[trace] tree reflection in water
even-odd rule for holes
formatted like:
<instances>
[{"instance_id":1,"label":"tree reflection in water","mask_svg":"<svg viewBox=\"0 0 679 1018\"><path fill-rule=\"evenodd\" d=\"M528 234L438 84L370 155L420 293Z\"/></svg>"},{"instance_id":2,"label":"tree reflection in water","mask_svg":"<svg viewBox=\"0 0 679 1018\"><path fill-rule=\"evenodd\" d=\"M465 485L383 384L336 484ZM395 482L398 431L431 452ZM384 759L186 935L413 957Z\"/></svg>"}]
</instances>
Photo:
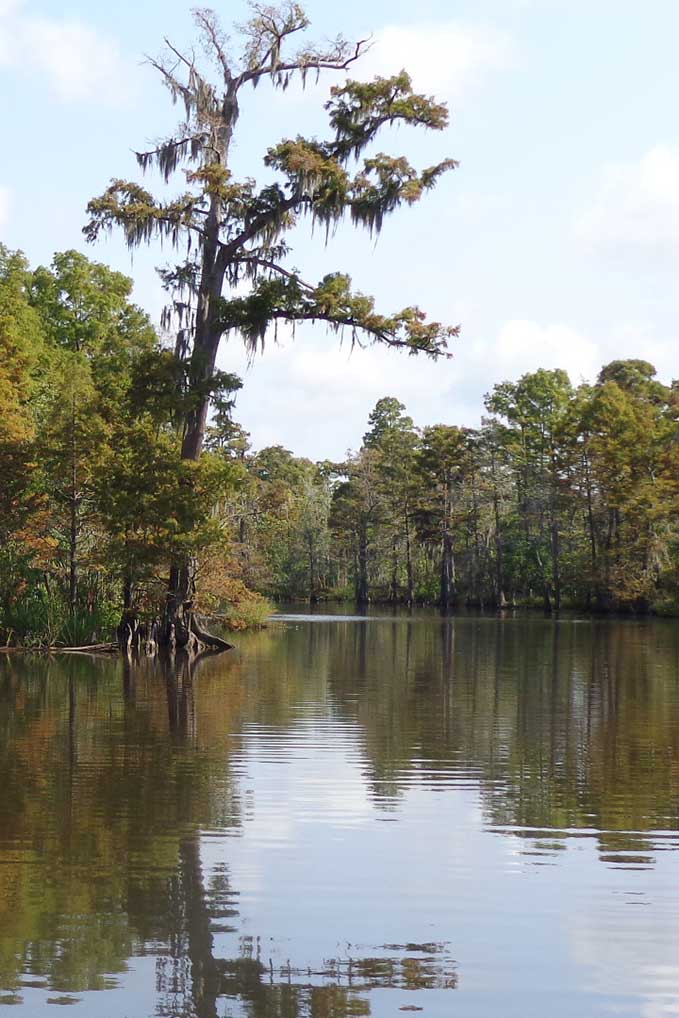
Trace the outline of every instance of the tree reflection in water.
<instances>
[{"instance_id":1,"label":"tree reflection in water","mask_svg":"<svg viewBox=\"0 0 679 1018\"><path fill-rule=\"evenodd\" d=\"M156 955L157 1015L217 1016L218 1000L228 998L255 1018L270 1016L341 1018L370 1014L366 991L378 987L418 988L455 986L454 963L434 945L410 945L381 952L381 957L319 961L312 969L274 968L250 938L241 938L239 956L225 959L214 956L214 933L238 933L237 893L231 889L225 866L205 886L200 854L200 828L239 826L240 801L229 771L229 747L223 732L240 728L243 703L238 665L226 679L220 662L219 706L197 702L196 685L207 659L177 658L107 661L94 659L6 660L0 667L0 762L7 781L0 803L0 1003L21 1004L29 990L49 991L48 1003L78 1003L78 993L115 987L135 956Z\"/></svg>"},{"instance_id":2,"label":"tree reflection in water","mask_svg":"<svg viewBox=\"0 0 679 1018\"><path fill-rule=\"evenodd\" d=\"M453 989L457 984L457 972L445 945L433 944L384 945L381 956L322 960L320 965L303 969L286 966L277 968L262 958L259 938L240 938L240 956L230 959L215 958L213 935L216 920L222 930L225 916L236 916L236 910L219 908L216 889L228 903L231 899L227 881L217 889L213 883L207 895L203 882L198 838L183 840L180 850L181 862L172 892L177 927L173 932L167 955L158 958L156 967L159 1001L156 1014L171 1018L194 1015L198 1018L217 1018L219 1000L237 1001L246 1014L255 1018L348 1018L371 1014L367 991L380 988L408 990Z\"/></svg>"},{"instance_id":3,"label":"tree reflection in water","mask_svg":"<svg viewBox=\"0 0 679 1018\"><path fill-rule=\"evenodd\" d=\"M157 1013L166 1016L223 1014L223 1003L254 1018L283 1015L335 1018L369 1014L370 992L377 987L453 989L458 976L448 948L441 945L409 944L353 948L335 959L308 958L309 968L273 965L257 939L239 938L238 888L230 886L228 869L201 866L201 831L241 831L243 783L236 766L240 734L248 724L267 732L290 733L299 722L298 704L314 703L353 733L361 758L361 779L376 810L398 817L410 789L423 786L443 798L453 787L474 788L487 829L537 855L555 855L580 838L595 838L603 866L652 866L658 847L676 848L679 823L679 638L676 626L640 623L555 623L482 620L417 620L316 624L253 636L243 654L196 661L2 658L0 672L0 1001L75 999L82 992L123 984L131 958L157 958Z\"/></svg>"},{"instance_id":4,"label":"tree reflection in water","mask_svg":"<svg viewBox=\"0 0 679 1018\"><path fill-rule=\"evenodd\" d=\"M457 980L455 965L443 944L384 945L384 956L324 960L321 965L302 969L292 967L274 968L271 958L266 965L261 954L259 938L240 938L240 956L229 959L214 957L214 931L236 933L239 927L228 922L237 918L236 896L231 889L225 868L205 889L198 833L180 841L178 869L170 881L169 897L175 926L168 939L168 953L156 962L157 986L160 997L156 1013L164 1018L187 1016L218 1018L218 1001L225 998L238 1002L251 1018L358 1018L371 1015L366 991L379 988L411 990L456 988ZM181 661L164 661L163 668L167 693L169 730L176 741L195 740L196 720L194 685L195 664L184 657Z\"/></svg>"}]
</instances>

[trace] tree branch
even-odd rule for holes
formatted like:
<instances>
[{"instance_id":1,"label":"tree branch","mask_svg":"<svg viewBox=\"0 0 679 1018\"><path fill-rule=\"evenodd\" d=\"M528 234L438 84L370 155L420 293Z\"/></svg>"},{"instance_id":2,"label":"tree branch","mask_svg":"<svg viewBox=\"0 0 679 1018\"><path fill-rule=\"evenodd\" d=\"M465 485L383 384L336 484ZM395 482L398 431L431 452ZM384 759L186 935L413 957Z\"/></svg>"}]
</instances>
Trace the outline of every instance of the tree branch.
<instances>
[{"instance_id":1,"label":"tree branch","mask_svg":"<svg viewBox=\"0 0 679 1018\"><path fill-rule=\"evenodd\" d=\"M103 195L90 201L86 209L91 219L83 229L86 239L91 242L95 240L102 230L110 230L114 224L123 228L128 246L135 246L143 241L148 241L154 233L171 237L174 244L178 243L180 232L187 230L204 237L204 230L191 219L196 211L196 204L201 199L188 195L164 205L157 202L149 193L136 184L115 179Z\"/></svg>"},{"instance_id":2,"label":"tree branch","mask_svg":"<svg viewBox=\"0 0 679 1018\"><path fill-rule=\"evenodd\" d=\"M235 87L239 89L242 85L266 75L277 76L298 71L304 75L310 71L317 70L346 70L366 52L367 44L371 41L367 38L356 43L354 53L350 56L343 59L339 57L334 59L320 55L314 57L310 55L308 60L303 54L295 60L285 63L272 64L267 67L261 66L242 72L235 81ZM267 55L271 55L270 49Z\"/></svg>"},{"instance_id":3,"label":"tree branch","mask_svg":"<svg viewBox=\"0 0 679 1018\"><path fill-rule=\"evenodd\" d=\"M174 100L179 93L183 97L187 112L191 110L192 96L189 88L182 83L160 60L151 57L147 55L145 59L153 67L163 76Z\"/></svg>"},{"instance_id":4,"label":"tree branch","mask_svg":"<svg viewBox=\"0 0 679 1018\"><path fill-rule=\"evenodd\" d=\"M310 201L309 197L301 195L296 195L284 200L277 206L254 217L242 231L230 241L221 244L227 264L242 247L269 226L275 223L277 219L287 212L293 210L301 205Z\"/></svg>"},{"instance_id":5,"label":"tree branch","mask_svg":"<svg viewBox=\"0 0 679 1018\"><path fill-rule=\"evenodd\" d=\"M418 308L409 307L389 317L376 313L373 298L352 291L350 277L337 273L326 276L317 287L311 287L284 269L278 278L260 280L249 296L230 300L222 300L219 323L222 332L239 331L251 353L263 345L267 330L277 319L295 323L301 321L324 321L337 331L349 328L352 332L352 343L360 343L359 335L363 333L386 346L408 350L411 354L424 353L435 359L450 356L446 348L448 340L459 334L459 327L447 327L435 322L428 323L425 316Z\"/></svg>"},{"instance_id":6,"label":"tree branch","mask_svg":"<svg viewBox=\"0 0 679 1018\"><path fill-rule=\"evenodd\" d=\"M244 257L240 257L235 260L234 264L239 265L252 265L276 274L288 280L293 281L303 289L311 293L315 289L313 285L301 279L297 273L286 269L273 260L267 259L257 255L249 255Z\"/></svg>"},{"instance_id":7,"label":"tree branch","mask_svg":"<svg viewBox=\"0 0 679 1018\"><path fill-rule=\"evenodd\" d=\"M183 54L171 43L167 37L164 37L164 43L172 53L174 53L178 60L188 68L189 72L193 72L195 67L195 59L190 60Z\"/></svg>"},{"instance_id":8,"label":"tree branch","mask_svg":"<svg viewBox=\"0 0 679 1018\"><path fill-rule=\"evenodd\" d=\"M145 172L149 164L156 163L160 169L166 182L174 171L182 158L189 157L192 162L200 156L201 146L205 145L208 137L203 131L177 139L170 139L160 145L155 149L143 152L134 152L138 164ZM183 151L190 146L190 153Z\"/></svg>"},{"instance_id":9,"label":"tree branch","mask_svg":"<svg viewBox=\"0 0 679 1018\"><path fill-rule=\"evenodd\" d=\"M230 84L233 78L232 72L224 48L223 41L220 37L214 15L212 12L206 9L196 9L193 13L195 21L209 40L212 46L214 52L222 67L225 83Z\"/></svg>"}]
</instances>

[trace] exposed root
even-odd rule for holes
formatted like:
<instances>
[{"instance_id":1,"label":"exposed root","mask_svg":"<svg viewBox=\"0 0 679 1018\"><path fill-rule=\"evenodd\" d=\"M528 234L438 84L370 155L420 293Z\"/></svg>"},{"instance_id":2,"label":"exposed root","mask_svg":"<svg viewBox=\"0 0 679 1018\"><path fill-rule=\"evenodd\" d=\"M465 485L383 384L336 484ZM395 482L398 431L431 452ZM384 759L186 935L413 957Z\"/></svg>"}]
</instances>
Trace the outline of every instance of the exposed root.
<instances>
[{"instance_id":1,"label":"exposed root","mask_svg":"<svg viewBox=\"0 0 679 1018\"><path fill-rule=\"evenodd\" d=\"M178 617L164 627L159 620L145 623L132 616L125 616L117 630L118 645L125 654L133 653L155 656L161 648L172 651L182 650L191 655L198 655L207 651L219 653L233 649L233 645L203 629L194 613L188 611L183 618Z\"/></svg>"},{"instance_id":2,"label":"exposed root","mask_svg":"<svg viewBox=\"0 0 679 1018\"><path fill-rule=\"evenodd\" d=\"M204 630L199 624L196 615L191 615L191 629L198 639L207 649L221 651L227 651L233 649L233 646L226 641Z\"/></svg>"}]
</instances>

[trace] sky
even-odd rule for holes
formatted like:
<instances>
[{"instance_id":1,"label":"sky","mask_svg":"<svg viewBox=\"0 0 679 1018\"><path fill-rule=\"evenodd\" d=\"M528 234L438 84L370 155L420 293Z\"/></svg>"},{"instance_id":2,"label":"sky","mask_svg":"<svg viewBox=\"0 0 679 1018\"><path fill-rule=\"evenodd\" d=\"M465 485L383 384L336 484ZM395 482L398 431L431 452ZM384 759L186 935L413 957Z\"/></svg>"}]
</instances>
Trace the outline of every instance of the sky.
<instances>
[{"instance_id":1,"label":"sky","mask_svg":"<svg viewBox=\"0 0 679 1018\"><path fill-rule=\"evenodd\" d=\"M364 78L408 69L417 89L447 102L452 116L446 132L428 134L405 128L386 133L379 147L424 167L451 155L461 164L418 204L395 213L376 240L346 224L328 241L305 224L294 232L291 262L309 280L333 271L349 272L356 288L375 296L378 309L386 314L415 303L435 319L462 328L449 361L435 363L375 347L354 351L319 324L269 338L263 355L249 363L235 337L221 345L220 367L239 373L245 382L235 415L251 434L254 448L276 443L311 458L337 458L360 444L369 412L381 396L399 397L418 425L445 423L475 426L483 413L483 398L495 384L539 367L567 369L573 382L593 380L603 364L618 357L645 357L666 382L679 375L675 353L679 318L679 120L675 107L679 90L679 4L674 0L424 0L347 0L342 6L307 0L312 37L372 38L372 48L351 75ZM54 252L74 248L135 278L135 299L158 322L164 297L154 268L174 259L157 245L130 253L117 236L87 246L82 236L86 203L116 177L140 179L132 151L171 133L179 115L143 54L160 54L164 36L188 48L194 36L189 4L178 0L119 0L114 4L93 4L87 0L0 0L0 105L3 151L0 161L0 241L25 252L32 264L48 264ZM233 173L265 180L262 154L283 137L324 133L323 101L336 76L311 87L273 94L262 87L243 101L233 155ZM247 19L245 2L212 3L226 28Z\"/></svg>"}]
</instances>

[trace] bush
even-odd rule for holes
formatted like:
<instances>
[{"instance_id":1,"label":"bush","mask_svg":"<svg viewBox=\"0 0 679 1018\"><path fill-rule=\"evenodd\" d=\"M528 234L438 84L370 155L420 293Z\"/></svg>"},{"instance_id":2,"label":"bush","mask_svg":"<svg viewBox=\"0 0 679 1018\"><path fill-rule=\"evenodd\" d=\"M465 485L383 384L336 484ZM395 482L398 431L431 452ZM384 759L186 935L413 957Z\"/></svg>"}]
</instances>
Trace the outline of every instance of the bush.
<instances>
[{"instance_id":1,"label":"bush","mask_svg":"<svg viewBox=\"0 0 679 1018\"><path fill-rule=\"evenodd\" d=\"M652 603L651 609L654 614L661 617L666 617L670 618L679 617L679 599L671 596L667 596Z\"/></svg>"},{"instance_id":2,"label":"bush","mask_svg":"<svg viewBox=\"0 0 679 1018\"><path fill-rule=\"evenodd\" d=\"M239 631L264 626L274 609L272 603L263 596L249 589L242 580L233 576L234 563L223 557L215 550L206 561L202 563L199 573L198 592L196 600L196 607L201 614L217 619L230 629Z\"/></svg>"}]
</instances>

